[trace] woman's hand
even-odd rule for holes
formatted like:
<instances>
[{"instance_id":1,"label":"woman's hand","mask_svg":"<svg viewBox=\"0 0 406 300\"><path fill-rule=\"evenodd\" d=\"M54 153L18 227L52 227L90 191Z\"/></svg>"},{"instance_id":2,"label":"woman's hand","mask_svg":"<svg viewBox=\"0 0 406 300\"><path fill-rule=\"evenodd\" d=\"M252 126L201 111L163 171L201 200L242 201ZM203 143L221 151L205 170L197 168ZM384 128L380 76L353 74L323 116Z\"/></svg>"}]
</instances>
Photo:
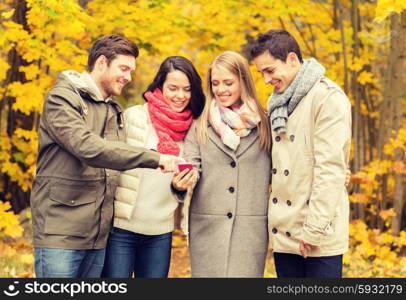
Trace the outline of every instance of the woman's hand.
<instances>
[{"instance_id":1,"label":"woman's hand","mask_svg":"<svg viewBox=\"0 0 406 300\"><path fill-rule=\"evenodd\" d=\"M179 191L183 191L194 185L197 182L198 178L198 171L194 169L190 170L191 169L184 169L184 170L180 172L175 174L172 180L172 184L175 189Z\"/></svg>"}]
</instances>

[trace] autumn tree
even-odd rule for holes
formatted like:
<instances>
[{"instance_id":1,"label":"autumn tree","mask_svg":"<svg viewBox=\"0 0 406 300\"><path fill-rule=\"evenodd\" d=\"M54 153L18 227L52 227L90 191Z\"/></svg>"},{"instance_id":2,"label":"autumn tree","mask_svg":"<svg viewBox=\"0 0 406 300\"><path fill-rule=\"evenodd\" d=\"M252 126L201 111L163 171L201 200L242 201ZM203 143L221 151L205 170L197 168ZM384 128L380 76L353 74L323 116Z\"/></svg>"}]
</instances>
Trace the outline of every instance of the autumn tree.
<instances>
[{"instance_id":1,"label":"autumn tree","mask_svg":"<svg viewBox=\"0 0 406 300\"><path fill-rule=\"evenodd\" d=\"M171 55L184 55L192 61L203 78L211 60L223 50L232 50L248 53L250 43L259 33L274 28L285 28L298 40L305 58L314 57L326 67L326 75L344 88L353 105L353 137L351 163L354 187L351 191L351 219L363 219L372 228L397 232L405 227L402 217L405 195L402 184L405 179L404 152L405 142L405 77L404 73L405 41L404 21L405 1L393 0L366 1L332 0L283 1L269 0L196 0L192 1L174 0L80 0L50 1L36 0L6 0L1 3L0 32L0 138L0 198L11 202L14 210L18 211L27 204L35 169L35 158L37 150L37 128L45 94L54 83L58 73L66 69L85 70L87 50L98 36L113 33L122 34L135 41L140 49L136 73L133 81L118 100L124 107L143 102L141 95L164 58ZM252 64L252 69L261 103L265 106L271 91Z\"/></svg>"}]
</instances>

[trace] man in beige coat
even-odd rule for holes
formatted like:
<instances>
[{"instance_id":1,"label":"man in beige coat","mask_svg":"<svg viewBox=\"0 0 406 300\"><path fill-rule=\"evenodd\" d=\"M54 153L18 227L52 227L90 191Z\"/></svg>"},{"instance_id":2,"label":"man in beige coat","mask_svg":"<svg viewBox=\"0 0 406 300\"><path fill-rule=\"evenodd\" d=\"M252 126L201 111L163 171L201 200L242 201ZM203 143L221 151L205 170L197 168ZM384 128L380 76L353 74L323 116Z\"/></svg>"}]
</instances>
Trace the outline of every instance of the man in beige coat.
<instances>
[{"instance_id":1,"label":"man in beige coat","mask_svg":"<svg viewBox=\"0 0 406 300\"><path fill-rule=\"evenodd\" d=\"M268 102L268 111L270 116L273 145L272 152L272 192L270 197L268 217L269 240L274 252L275 265L278 277L342 277L342 255L348 248L349 203L345 183L351 140L351 106L347 97L337 84L324 77L324 68L314 59L303 60L298 43L289 33L283 30L271 30L259 36L250 51L258 70L263 76L265 83L274 85L274 91Z\"/></svg>"}]
</instances>

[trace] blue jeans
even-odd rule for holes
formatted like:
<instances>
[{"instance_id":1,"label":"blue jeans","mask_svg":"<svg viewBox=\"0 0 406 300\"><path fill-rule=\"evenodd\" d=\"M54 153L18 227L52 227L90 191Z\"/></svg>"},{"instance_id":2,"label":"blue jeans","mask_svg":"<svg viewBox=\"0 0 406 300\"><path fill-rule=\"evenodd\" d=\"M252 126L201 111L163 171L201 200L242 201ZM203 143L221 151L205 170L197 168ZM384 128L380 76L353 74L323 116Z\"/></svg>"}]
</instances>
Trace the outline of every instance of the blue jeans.
<instances>
[{"instance_id":1,"label":"blue jeans","mask_svg":"<svg viewBox=\"0 0 406 300\"><path fill-rule=\"evenodd\" d=\"M319 257L310 257L304 258L300 255L285 253L274 253L274 261L278 278L286 277L295 278L302 278L306 277L317 278L342 278L342 255Z\"/></svg>"},{"instance_id":2,"label":"blue jeans","mask_svg":"<svg viewBox=\"0 0 406 300\"><path fill-rule=\"evenodd\" d=\"M105 254L105 249L77 250L50 248L35 248L35 272L37 278L98 278L100 277L103 266Z\"/></svg>"},{"instance_id":3,"label":"blue jeans","mask_svg":"<svg viewBox=\"0 0 406 300\"><path fill-rule=\"evenodd\" d=\"M172 232L158 235L145 235L136 233L118 228L113 228L113 232L110 234L106 250L106 257L102 277L115 278L131 278L134 273L134 277L153 278L164 278L168 276L171 255L172 237Z\"/></svg>"}]
</instances>

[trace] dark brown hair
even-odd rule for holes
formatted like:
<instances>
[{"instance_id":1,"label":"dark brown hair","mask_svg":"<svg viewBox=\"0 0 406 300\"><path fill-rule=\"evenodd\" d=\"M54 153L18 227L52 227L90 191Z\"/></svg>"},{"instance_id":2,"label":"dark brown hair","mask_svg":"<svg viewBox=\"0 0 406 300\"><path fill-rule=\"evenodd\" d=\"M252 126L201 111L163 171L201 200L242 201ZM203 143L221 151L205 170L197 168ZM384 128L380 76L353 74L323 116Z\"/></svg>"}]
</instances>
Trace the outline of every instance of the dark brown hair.
<instances>
[{"instance_id":1,"label":"dark brown hair","mask_svg":"<svg viewBox=\"0 0 406 300\"><path fill-rule=\"evenodd\" d=\"M103 36L96 40L93 45L89 51L89 55L88 60L87 69L90 73L93 70L96 60L102 55L106 57L109 65L112 60L116 58L118 54L134 56L136 59L139 54L139 50L135 43L122 36L114 34Z\"/></svg>"},{"instance_id":2,"label":"dark brown hair","mask_svg":"<svg viewBox=\"0 0 406 300\"><path fill-rule=\"evenodd\" d=\"M286 61L288 54L292 52L296 54L300 62L303 63L303 61L299 45L293 36L288 32L282 29L275 29L259 35L257 39L252 46L250 52L251 58L255 58L260 55L268 51L274 58L282 60L283 62L287 62Z\"/></svg>"},{"instance_id":3,"label":"dark brown hair","mask_svg":"<svg viewBox=\"0 0 406 300\"><path fill-rule=\"evenodd\" d=\"M202 82L201 78L190 60L182 56L170 56L165 59L161 64L157 73L154 78L152 82L147 88L143 94L143 98L147 101L145 93L149 91L153 92L157 88L162 91L163 86L167 76L171 72L177 70L183 72L187 77L189 81L191 90L191 99L189 105L192 111L194 119L198 118L201 114L204 108L205 102L205 97L204 93L202 89Z\"/></svg>"}]
</instances>

